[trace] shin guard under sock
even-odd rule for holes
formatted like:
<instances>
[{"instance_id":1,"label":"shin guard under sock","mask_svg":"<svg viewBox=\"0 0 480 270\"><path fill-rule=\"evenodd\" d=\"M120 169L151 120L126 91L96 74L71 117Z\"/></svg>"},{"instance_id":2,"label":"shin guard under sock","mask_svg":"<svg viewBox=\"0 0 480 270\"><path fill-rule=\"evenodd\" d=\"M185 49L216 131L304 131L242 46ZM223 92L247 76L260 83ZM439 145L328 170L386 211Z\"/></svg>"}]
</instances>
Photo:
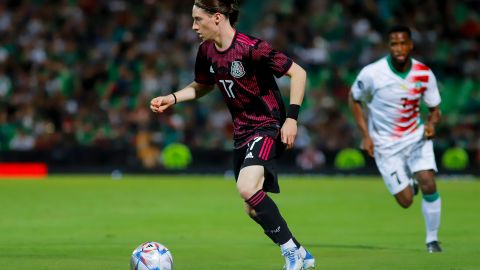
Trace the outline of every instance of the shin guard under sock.
<instances>
[{"instance_id":1,"label":"shin guard under sock","mask_svg":"<svg viewBox=\"0 0 480 270\"><path fill-rule=\"evenodd\" d=\"M258 218L265 227L265 233L269 236L270 233L273 237L273 239L278 239L278 244L283 244L292 238L292 234L289 229L286 222L281 215L278 208L274 202L263 190L260 190L256 193L246 201L256 212Z\"/></svg>"}]
</instances>

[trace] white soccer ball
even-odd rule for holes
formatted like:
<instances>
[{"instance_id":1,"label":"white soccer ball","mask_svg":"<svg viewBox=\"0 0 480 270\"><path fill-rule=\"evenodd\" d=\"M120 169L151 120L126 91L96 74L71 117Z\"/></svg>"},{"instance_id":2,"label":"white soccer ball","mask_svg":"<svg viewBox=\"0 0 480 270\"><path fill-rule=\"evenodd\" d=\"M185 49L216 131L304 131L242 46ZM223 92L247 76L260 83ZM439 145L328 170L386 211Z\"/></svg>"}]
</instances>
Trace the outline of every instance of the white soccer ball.
<instances>
[{"instance_id":1,"label":"white soccer ball","mask_svg":"<svg viewBox=\"0 0 480 270\"><path fill-rule=\"evenodd\" d=\"M130 265L130 270L173 270L173 260L172 256L170 252L166 247L159 243L155 242L145 242L136 248L133 252L131 256Z\"/></svg>"}]
</instances>

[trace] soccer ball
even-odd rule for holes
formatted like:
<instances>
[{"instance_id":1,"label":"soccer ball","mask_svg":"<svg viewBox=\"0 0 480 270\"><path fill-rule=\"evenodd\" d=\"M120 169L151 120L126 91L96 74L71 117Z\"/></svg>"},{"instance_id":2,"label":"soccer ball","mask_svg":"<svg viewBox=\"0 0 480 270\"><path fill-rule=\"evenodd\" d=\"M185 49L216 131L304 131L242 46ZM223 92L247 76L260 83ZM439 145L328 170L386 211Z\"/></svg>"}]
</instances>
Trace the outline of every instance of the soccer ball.
<instances>
[{"instance_id":1,"label":"soccer ball","mask_svg":"<svg viewBox=\"0 0 480 270\"><path fill-rule=\"evenodd\" d=\"M130 265L130 270L173 270L173 260L172 256L170 252L166 247L159 243L155 242L145 242L136 248L133 252L131 256Z\"/></svg>"}]
</instances>

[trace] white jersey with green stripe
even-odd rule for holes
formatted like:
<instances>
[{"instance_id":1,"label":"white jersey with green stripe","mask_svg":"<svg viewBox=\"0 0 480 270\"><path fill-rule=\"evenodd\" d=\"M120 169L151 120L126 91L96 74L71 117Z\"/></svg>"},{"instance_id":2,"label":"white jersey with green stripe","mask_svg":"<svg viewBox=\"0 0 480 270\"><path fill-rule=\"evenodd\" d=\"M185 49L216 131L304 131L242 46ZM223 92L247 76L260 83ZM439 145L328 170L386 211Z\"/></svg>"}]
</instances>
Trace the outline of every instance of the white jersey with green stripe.
<instances>
[{"instance_id":1,"label":"white jersey with green stripe","mask_svg":"<svg viewBox=\"0 0 480 270\"><path fill-rule=\"evenodd\" d=\"M430 108L438 106L441 101L436 79L431 69L419 61L412 59L412 64L410 69L402 73L397 71L391 64L390 55L364 67L359 74L351 88L353 97L357 101L362 101L368 108L368 122L369 132L375 146L375 150L384 155L394 154L412 143L416 142L423 138L424 128L420 112L420 99Z\"/></svg>"}]
</instances>

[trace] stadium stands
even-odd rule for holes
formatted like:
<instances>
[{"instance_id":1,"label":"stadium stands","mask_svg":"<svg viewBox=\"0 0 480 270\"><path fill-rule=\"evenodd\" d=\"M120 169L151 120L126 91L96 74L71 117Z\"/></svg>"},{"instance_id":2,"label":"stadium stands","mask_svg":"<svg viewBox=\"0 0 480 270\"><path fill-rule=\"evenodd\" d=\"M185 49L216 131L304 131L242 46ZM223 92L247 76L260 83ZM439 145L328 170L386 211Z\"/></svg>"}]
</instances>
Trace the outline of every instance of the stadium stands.
<instances>
[{"instance_id":1,"label":"stadium stands","mask_svg":"<svg viewBox=\"0 0 480 270\"><path fill-rule=\"evenodd\" d=\"M54 150L84 147L119 150L131 149L132 158L142 160L173 142L181 142L193 149L229 149L231 132L230 117L218 93L188 104L180 104L163 116L152 115L148 107L150 98L176 89L192 80L195 55L199 42L191 27L191 1L158 0L132 1L98 1L90 0L68 1L0 1L0 151ZM393 23L403 23L412 27L415 44L415 57L432 67L440 84L445 119L438 129L437 146L443 150L457 145L473 154L475 164L480 165L480 7L478 1L421 1L399 1L268 0L262 1L244 0L239 29L266 39L279 49L286 52L309 71L309 85L300 120L302 124L297 143L298 152L313 145L322 151L335 151L358 146L359 138L346 106L349 86L361 67L385 54L384 33ZM280 78L279 83L286 97L288 92L288 80Z\"/></svg>"}]
</instances>

